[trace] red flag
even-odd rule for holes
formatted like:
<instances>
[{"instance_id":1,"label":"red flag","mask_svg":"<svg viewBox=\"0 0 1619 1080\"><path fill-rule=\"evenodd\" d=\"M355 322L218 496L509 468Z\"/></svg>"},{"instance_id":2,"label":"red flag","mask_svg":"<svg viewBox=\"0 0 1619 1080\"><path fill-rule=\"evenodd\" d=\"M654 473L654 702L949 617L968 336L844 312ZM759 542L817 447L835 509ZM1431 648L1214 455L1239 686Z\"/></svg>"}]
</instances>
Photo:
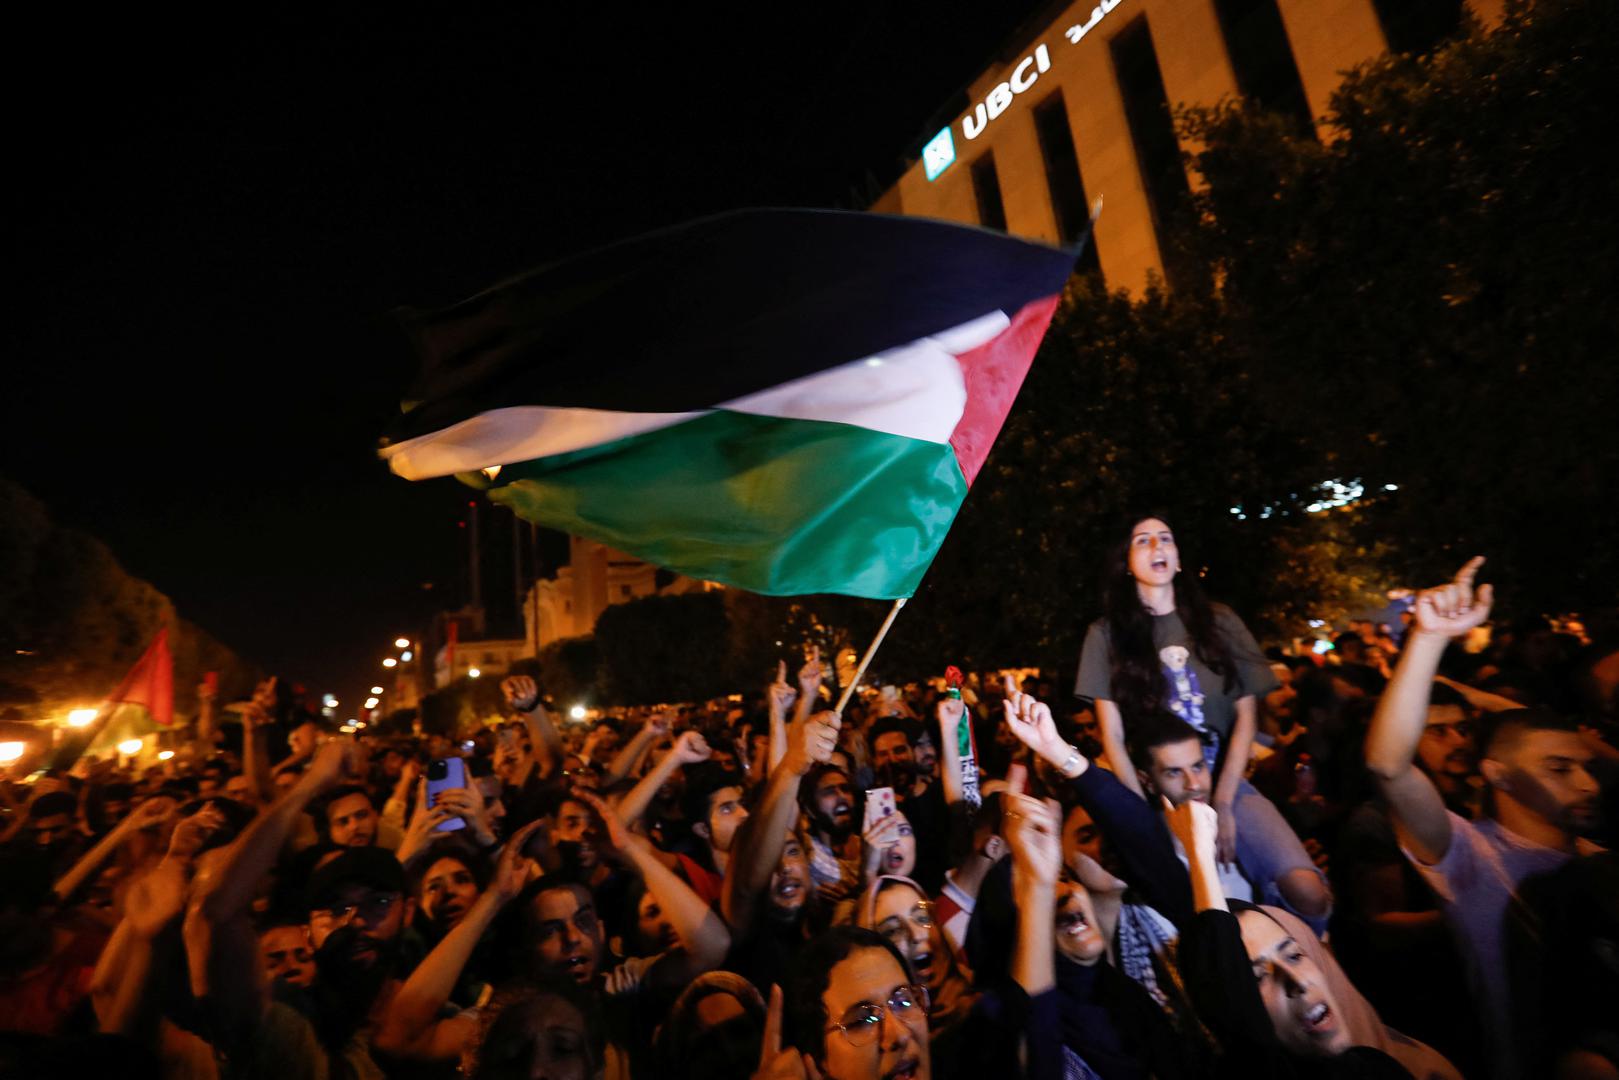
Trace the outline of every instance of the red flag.
<instances>
[{"instance_id":1,"label":"red flag","mask_svg":"<svg viewBox=\"0 0 1619 1080\"><path fill-rule=\"evenodd\" d=\"M167 626L161 628L149 647L129 672L121 684L107 699L108 706L124 703L144 706L155 724L166 727L173 724L173 661L167 641Z\"/></svg>"}]
</instances>

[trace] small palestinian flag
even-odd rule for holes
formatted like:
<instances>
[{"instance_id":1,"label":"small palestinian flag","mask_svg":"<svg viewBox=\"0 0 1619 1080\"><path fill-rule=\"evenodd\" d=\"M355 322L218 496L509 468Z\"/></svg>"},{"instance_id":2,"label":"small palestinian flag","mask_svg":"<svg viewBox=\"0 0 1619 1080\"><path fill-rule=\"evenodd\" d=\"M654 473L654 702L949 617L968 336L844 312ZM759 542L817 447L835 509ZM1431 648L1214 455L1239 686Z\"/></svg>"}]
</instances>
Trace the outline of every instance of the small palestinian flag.
<instances>
[{"instance_id":1,"label":"small palestinian flag","mask_svg":"<svg viewBox=\"0 0 1619 1080\"><path fill-rule=\"evenodd\" d=\"M524 274L445 310L402 314L427 367L411 402L380 450L395 474L412 480L460 473L526 519L591 539L684 574L777 596L829 592L872 598L910 597L937 552L1016 396L1078 254L970 227L914 218L832 211L754 210L726 214L626 241Z\"/></svg>"}]
</instances>

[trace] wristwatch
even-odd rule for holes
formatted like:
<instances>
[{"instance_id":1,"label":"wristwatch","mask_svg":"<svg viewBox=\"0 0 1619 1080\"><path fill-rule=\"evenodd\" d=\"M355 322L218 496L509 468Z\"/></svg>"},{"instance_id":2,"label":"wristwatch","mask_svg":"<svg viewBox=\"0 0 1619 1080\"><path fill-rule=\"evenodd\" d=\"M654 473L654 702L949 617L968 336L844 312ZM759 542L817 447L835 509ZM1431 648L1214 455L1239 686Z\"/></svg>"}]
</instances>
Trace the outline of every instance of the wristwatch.
<instances>
[{"instance_id":1,"label":"wristwatch","mask_svg":"<svg viewBox=\"0 0 1619 1080\"><path fill-rule=\"evenodd\" d=\"M1058 771L1066 778L1071 779L1078 775L1080 765L1083 759L1081 753L1076 747L1068 746L1069 754L1058 767Z\"/></svg>"}]
</instances>

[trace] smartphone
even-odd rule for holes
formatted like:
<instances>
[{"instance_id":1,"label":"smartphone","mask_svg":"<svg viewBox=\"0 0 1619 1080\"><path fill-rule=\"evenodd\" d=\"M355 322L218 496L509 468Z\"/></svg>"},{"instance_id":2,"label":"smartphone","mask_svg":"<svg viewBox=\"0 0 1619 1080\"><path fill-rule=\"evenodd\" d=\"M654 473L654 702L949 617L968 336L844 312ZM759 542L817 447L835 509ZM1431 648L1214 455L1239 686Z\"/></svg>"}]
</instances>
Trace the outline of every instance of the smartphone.
<instances>
[{"instance_id":1,"label":"smartphone","mask_svg":"<svg viewBox=\"0 0 1619 1080\"><path fill-rule=\"evenodd\" d=\"M465 787L464 763L460 757L434 759L429 765L427 772L427 803L429 807L435 806L441 793L448 789ZM435 826L435 832L449 832L464 829L467 822L457 815Z\"/></svg>"},{"instance_id":2,"label":"smartphone","mask_svg":"<svg viewBox=\"0 0 1619 1080\"><path fill-rule=\"evenodd\" d=\"M896 812L895 793L893 787L877 787L867 791L866 796L864 825L866 829L892 815Z\"/></svg>"}]
</instances>

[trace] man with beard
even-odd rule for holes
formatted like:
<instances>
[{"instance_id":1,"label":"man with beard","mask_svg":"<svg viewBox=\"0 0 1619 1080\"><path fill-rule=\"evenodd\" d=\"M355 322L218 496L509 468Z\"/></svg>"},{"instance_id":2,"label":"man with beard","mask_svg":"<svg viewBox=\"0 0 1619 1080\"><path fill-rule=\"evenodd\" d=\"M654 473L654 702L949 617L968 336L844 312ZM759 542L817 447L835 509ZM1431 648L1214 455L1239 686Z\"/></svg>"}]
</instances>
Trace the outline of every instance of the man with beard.
<instances>
[{"instance_id":1,"label":"man with beard","mask_svg":"<svg viewBox=\"0 0 1619 1080\"><path fill-rule=\"evenodd\" d=\"M1468 1074L1484 1071L1476 1056L1480 1043L1477 1020L1469 1000L1461 959L1432 891L1402 852L1388 808L1382 799L1370 799L1354 810L1343 825L1333 852L1333 873L1343 892L1342 915L1334 924L1334 950L1348 975L1376 1004L1387 1023L1436 1047ZM1473 718L1460 692L1435 684L1414 762L1433 782L1447 808L1468 819L1476 819L1480 792ZM1410 979L1412 969L1425 972L1423 980Z\"/></svg>"},{"instance_id":2,"label":"man with beard","mask_svg":"<svg viewBox=\"0 0 1619 1080\"><path fill-rule=\"evenodd\" d=\"M367 1029L374 1011L394 987L401 936L410 921L413 902L406 897L403 869L389 852L373 847L346 849L314 870L305 891L317 976L308 991L273 984L263 969L259 945L249 918L254 898L299 819L312 804L339 785L357 766L352 742L332 742L320 747L288 794L255 819L224 856L200 869L184 927L194 995L211 1009L217 1048L233 1060L235 1076L274 1077L345 1072L362 1077L381 1075L371 1056Z\"/></svg>"},{"instance_id":3,"label":"man with beard","mask_svg":"<svg viewBox=\"0 0 1619 1080\"><path fill-rule=\"evenodd\" d=\"M854 790L846 772L829 763L813 766L799 787L799 801L809 825L802 838L807 842L811 877L822 898L831 901L846 899L856 894L860 884L860 845L855 833L855 799Z\"/></svg>"},{"instance_id":4,"label":"man with beard","mask_svg":"<svg viewBox=\"0 0 1619 1080\"><path fill-rule=\"evenodd\" d=\"M404 836L381 818L367 790L362 785L344 785L330 795L315 815L318 830L324 839L339 847L356 848L376 845L391 851L397 851Z\"/></svg>"},{"instance_id":5,"label":"man with beard","mask_svg":"<svg viewBox=\"0 0 1619 1080\"><path fill-rule=\"evenodd\" d=\"M1543 709L1517 709L1494 714L1488 736L1482 740L1480 769L1488 786L1489 812L1473 822L1448 809L1437 785L1416 763L1426 727L1433 681L1448 641L1468 633L1489 618L1494 589L1473 584L1482 558L1468 561L1451 583L1420 593L1413 607L1415 618L1405 648L1367 735L1366 760L1390 809L1402 848L1435 893L1460 943L1476 1002L1482 1007L1494 1076L1518 1076L1521 1062L1513 1037L1513 982L1508 976L1504 940L1505 917L1522 881L1557 869L1574 856L1601 850L1578 835L1596 825L1600 788L1589 770L1592 752L1573 724Z\"/></svg>"},{"instance_id":6,"label":"man with beard","mask_svg":"<svg viewBox=\"0 0 1619 1080\"><path fill-rule=\"evenodd\" d=\"M895 716L880 719L872 725L867 737L872 751L877 784L895 789L897 807L906 815L918 839L917 861L914 879L933 895L939 892L949 865L948 839L950 832L947 803L940 783L931 781L919 773L915 749L920 733L920 724L907 718Z\"/></svg>"},{"instance_id":7,"label":"man with beard","mask_svg":"<svg viewBox=\"0 0 1619 1080\"><path fill-rule=\"evenodd\" d=\"M738 834L725 882L722 911L736 941L724 968L744 974L762 993L781 978L797 952L816 929L818 910L805 851L792 829L799 806L798 795L805 778L817 764L826 764L835 748L841 721L836 713L824 712L790 726L786 753L767 778L763 799Z\"/></svg>"}]
</instances>

